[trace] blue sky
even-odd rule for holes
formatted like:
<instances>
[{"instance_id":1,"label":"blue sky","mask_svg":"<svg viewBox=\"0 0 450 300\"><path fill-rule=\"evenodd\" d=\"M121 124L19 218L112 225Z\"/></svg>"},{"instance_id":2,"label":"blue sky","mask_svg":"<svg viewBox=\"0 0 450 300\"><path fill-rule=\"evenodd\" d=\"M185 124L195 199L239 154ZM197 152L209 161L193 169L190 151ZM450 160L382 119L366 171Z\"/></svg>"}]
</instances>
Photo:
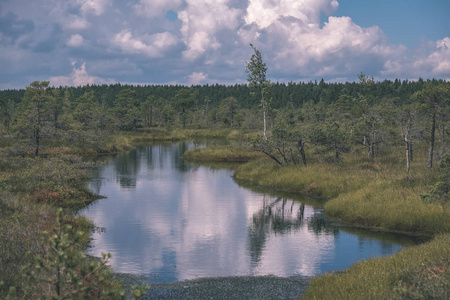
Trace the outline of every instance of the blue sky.
<instances>
[{"instance_id":1,"label":"blue sky","mask_svg":"<svg viewBox=\"0 0 450 300\"><path fill-rule=\"evenodd\" d=\"M422 41L427 40L435 41L450 36L450 1L446 0L380 0L376 1L354 0L340 0L337 12L333 15L340 16L351 16L353 21L363 27L378 26L389 37L389 41L396 44L402 44L408 47L418 47Z\"/></svg>"},{"instance_id":2,"label":"blue sky","mask_svg":"<svg viewBox=\"0 0 450 300\"><path fill-rule=\"evenodd\" d=\"M134 84L230 84L246 82L245 63L253 52L248 44L253 43L262 53L268 68L268 77L274 81L309 81L323 78L331 82L353 81L361 71L379 80L400 78L414 80L420 77L450 79L450 0L380 0L376 1L348 0L83 0L64 1L56 0L0 0L0 89L22 88L37 80L50 80L53 85L73 86L89 84L129 83Z\"/></svg>"}]
</instances>

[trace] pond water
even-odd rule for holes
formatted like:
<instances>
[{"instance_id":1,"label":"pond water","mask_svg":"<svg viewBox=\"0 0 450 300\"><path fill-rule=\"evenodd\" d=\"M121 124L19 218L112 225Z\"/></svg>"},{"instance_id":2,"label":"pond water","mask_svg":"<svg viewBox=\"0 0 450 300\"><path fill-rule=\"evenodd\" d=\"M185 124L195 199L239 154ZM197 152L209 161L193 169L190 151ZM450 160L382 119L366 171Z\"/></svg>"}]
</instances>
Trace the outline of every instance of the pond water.
<instances>
[{"instance_id":1,"label":"pond water","mask_svg":"<svg viewBox=\"0 0 450 300\"><path fill-rule=\"evenodd\" d=\"M150 282L171 282L196 278L246 275L255 276L264 275L287 276L315 276L328 271L345 269L357 261L391 254L406 246L418 243L412 238L401 235L365 231L339 225L325 219L319 204L307 196L278 195L245 187L233 179L231 170L209 166L190 164L184 161L182 156L185 151L194 147L192 142L143 146L127 153L108 158L105 164L94 171L93 178L89 183L90 190L107 197L99 200L79 212L95 222L100 229L93 233L91 247L88 254L100 257L102 252L110 252L113 256L110 263L116 272L147 275Z\"/></svg>"}]
</instances>

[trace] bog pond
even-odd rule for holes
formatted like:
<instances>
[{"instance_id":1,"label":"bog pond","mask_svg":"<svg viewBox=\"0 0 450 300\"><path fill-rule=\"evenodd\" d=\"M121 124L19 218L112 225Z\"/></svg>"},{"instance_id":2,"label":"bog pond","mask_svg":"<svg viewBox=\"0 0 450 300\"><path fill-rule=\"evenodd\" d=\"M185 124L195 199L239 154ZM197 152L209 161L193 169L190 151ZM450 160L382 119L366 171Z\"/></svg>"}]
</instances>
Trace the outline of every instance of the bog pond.
<instances>
[{"instance_id":1,"label":"bog pond","mask_svg":"<svg viewBox=\"0 0 450 300\"><path fill-rule=\"evenodd\" d=\"M195 147L192 142L175 143L141 146L127 153L105 158L105 164L94 170L92 178L88 184L91 190L108 198L98 200L79 213L93 220L98 229L94 232L88 254L99 257L103 251L113 254L110 264L115 272L136 274L148 276L148 282L170 282L209 277L274 275L279 277L302 276L316 276L328 271L345 269L357 261L391 254L406 246L418 243L416 239L403 235L362 230L338 224L325 218L319 202L306 196L278 194L245 185L232 179L232 170L210 165L192 164L183 160L183 152Z\"/></svg>"}]
</instances>

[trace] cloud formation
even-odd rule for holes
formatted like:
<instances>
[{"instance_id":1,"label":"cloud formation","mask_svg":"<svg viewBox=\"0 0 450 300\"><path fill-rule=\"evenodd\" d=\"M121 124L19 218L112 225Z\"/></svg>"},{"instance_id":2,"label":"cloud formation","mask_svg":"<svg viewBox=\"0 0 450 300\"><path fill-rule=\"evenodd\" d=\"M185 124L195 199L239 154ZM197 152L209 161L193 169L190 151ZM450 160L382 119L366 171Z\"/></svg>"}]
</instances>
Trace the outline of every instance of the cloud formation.
<instances>
[{"instance_id":1,"label":"cloud formation","mask_svg":"<svg viewBox=\"0 0 450 300\"><path fill-rule=\"evenodd\" d=\"M322 77L326 80L354 80L361 71L376 78L450 78L450 36L443 36L437 40L426 40L416 49L393 43L379 26L362 26L354 21L351 16L336 16L340 6L338 1L333 0L130 0L126 2L107 0L84 0L68 1L38 0L31 2L24 0L2 2L0 9L0 64L7 67L0 70L0 88L15 86L24 87L35 79L62 78L72 78L74 73L71 61L83 61L88 66L95 66L97 81L113 79L118 82L144 82L189 84L196 82L226 83L245 82L245 63L252 53L248 43L253 43L262 53L269 69L268 74L270 79L285 81L314 80ZM109 65L120 65L126 71L113 73L106 67L101 67L100 62Z\"/></svg>"},{"instance_id":2,"label":"cloud formation","mask_svg":"<svg viewBox=\"0 0 450 300\"><path fill-rule=\"evenodd\" d=\"M126 30L116 34L113 40L113 44L114 44L121 48L123 52L128 53L132 53L143 54L147 56L152 58L159 57L163 56L164 51L175 45L177 41L176 37L172 34L168 32L153 34L155 35L146 35L141 38L133 37L130 31Z\"/></svg>"},{"instance_id":3,"label":"cloud formation","mask_svg":"<svg viewBox=\"0 0 450 300\"><path fill-rule=\"evenodd\" d=\"M52 86L83 86L88 84L92 85L93 84L112 84L116 82L112 79L105 79L98 77L89 75L86 70L86 63L83 63L78 70L75 66L75 62L71 64L74 66L72 73L68 76L56 76L49 79Z\"/></svg>"},{"instance_id":4,"label":"cloud formation","mask_svg":"<svg viewBox=\"0 0 450 300\"><path fill-rule=\"evenodd\" d=\"M73 34L67 42L67 45L71 47L79 47L83 44L84 38L79 34Z\"/></svg>"}]
</instances>

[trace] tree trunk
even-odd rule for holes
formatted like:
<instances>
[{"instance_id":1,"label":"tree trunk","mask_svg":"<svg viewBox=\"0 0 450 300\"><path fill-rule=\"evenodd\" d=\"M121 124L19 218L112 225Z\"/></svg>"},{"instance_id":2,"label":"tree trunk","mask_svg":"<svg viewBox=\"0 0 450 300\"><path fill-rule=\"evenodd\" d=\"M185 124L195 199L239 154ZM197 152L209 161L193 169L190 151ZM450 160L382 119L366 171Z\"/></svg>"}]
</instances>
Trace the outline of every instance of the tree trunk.
<instances>
[{"instance_id":1,"label":"tree trunk","mask_svg":"<svg viewBox=\"0 0 450 300\"><path fill-rule=\"evenodd\" d=\"M39 124L38 126L35 133L35 149L34 158L36 158L38 156L39 152L40 136L40 129Z\"/></svg>"},{"instance_id":2,"label":"tree trunk","mask_svg":"<svg viewBox=\"0 0 450 300\"><path fill-rule=\"evenodd\" d=\"M340 159L339 154L339 150L337 144L337 142L335 142L335 148L334 146L335 150L335 157L336 161L339 161Z\"/></svg>"},{"instance_id":3,"label":"tree trunk","mask_svg":"<svg viewBox=\"0 0 450 300\"><path fill-rule=\"evenodd\" d=\"M440 157L442 158L444 155L446 151L445 146L445 124L442 124L441 137L441 142Z\"/></svg>"},{"instance_id":4,"label":"tree trunk","mask_svg":"<svg viewBox=\"0 0 450 300\"><path fill-rule=\"evenodd\" d=\"M151 127L152 126L153 118L153 106L150 106L149 116L148 127Z\"/></svg>"},{"instance_id":5,"label":"tree trunk","mask_svg":"<svg viewBox=\"0 0 450 300\"><path fill-rule=\"evenodd\" d=\"M265 140L267 140L266 131L266 108L264 98L264 94L262 94L262 100L263 116L263 135Z\"/></svg>"},{"instance_id":6,"label":"tree trunk","mask_svg":"<svg viewBox=\"0 0 450 300\"><path fill-rule=\"evenodd\" d=\"M40 120L41 122L40 115L40 104L38 100L36 108L37 112L37 121L35 135L35 149L34 158L36 158L39 154L40 135Z\"/></svg>"},{"instance_id":7,"label":"tree trunk","mask_svg":"<svg viewBox=\"0 0 450 300\"><path fill-rule=\"evenodd\" d=\"M302 158L302 161L305 166L307 165L305 152L304 148L304 144L306 143L302 143L301 139L298 143L298 147L300 154Z\"/></svg>"},{"instance_id":8,"label":"tree trunk","mask_svg":"<svg viewBox=\"0 0 450 300\"><path fill-rule=\"evenodd\" d=\"M408 132L406 132L404 140L405 141L406 155L406 172L409 173L410 167L410 144L408 140Z\"/></svg>"},{"instance_id":9,"label":"tree trunk","mask_svg":"<svg viewBox=\"0 0 450 300\"><path fill-rule=\"evenodd\" d=\"M433 158L435 139L436 121L436 113L433 113L431 119L431 131L429 151L428 160L428 168L432 168L433 164Z\"/></svg>"}]
</instances>

